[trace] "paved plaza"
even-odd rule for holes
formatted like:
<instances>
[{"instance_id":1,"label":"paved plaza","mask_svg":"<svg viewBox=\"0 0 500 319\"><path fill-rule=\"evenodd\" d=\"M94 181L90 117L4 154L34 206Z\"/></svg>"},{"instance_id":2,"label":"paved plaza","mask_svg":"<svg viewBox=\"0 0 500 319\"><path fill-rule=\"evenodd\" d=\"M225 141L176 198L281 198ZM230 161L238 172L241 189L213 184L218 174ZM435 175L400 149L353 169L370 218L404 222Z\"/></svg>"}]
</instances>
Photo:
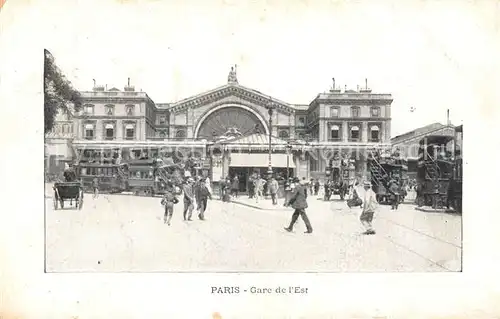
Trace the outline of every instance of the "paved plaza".
<instances>
[{"instance_id":1,"label":"paved plaza","mask_svg":"<svg viewBox=\"0 0 500 319\"><path fill-rule=\"evenodd\" d=\"M228 204L215 199L210 201L205 222L195 218L189 223L182 220L182 204L176 205L172 225L168 226L163 223L163 208L160 204L160 198L143 197L119 194L113 195L103 195L94 200L90 194L85 194L85 202L81 211L68 207L54 211L50 187L46 192L46 271L51 272L184 272L194 271L211 272L217 271L271 272L334 272L459 271L461 267L461 216L452 214L419 212L410 204L401 205L399 211L391 211L389 206L380 206L373 223L378 234L372 236L360 235L363 230L359 222L360 208L348 209L344 201L336 200L326 202L313 196L309 198L308 213L314 229L313 234L304 234L305 228L300 218L293 233L285 232L283 227L288 225L293 209L283 207L281 199L278 206L272 206L268 200L258 203L243 196Z\"/></svg>"}]
</instances>

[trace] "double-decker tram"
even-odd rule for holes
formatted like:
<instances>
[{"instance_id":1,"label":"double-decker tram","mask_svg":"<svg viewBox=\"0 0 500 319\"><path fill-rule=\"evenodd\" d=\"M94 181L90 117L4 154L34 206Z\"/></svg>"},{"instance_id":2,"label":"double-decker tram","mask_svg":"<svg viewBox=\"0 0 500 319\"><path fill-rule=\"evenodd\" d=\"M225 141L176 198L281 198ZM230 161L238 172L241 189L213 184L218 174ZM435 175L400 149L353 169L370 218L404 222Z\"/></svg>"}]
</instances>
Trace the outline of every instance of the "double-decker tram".
<instances>
[{"instance_id":1,"label":"double-decker tram","mask_svg":"<svg viewBox=\"0 0 500 319\"><path fill-rule=\"evenodd\" d=\"M453 152L455 137L447 135L433 135L423 138L419 143L419 149L417 169L417 206L429 206L435 209L449 206L449 190L453 183L449 183L453 180L453 174L455 163Z\"/></svg>"}]
</instances>

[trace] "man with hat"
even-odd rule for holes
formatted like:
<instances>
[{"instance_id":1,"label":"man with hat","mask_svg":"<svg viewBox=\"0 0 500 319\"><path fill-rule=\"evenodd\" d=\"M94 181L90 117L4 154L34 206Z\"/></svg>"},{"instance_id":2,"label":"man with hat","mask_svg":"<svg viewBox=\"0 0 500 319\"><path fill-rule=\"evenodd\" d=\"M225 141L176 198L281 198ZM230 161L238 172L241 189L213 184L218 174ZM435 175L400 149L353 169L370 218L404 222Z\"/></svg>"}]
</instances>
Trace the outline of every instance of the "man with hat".
<instances>
[{"instance_id":1,"label":"man with hat","mask_svg":"<svg viewBox=\"0 0 500 319\"><path fill-rule=\"evenodd\" d=\"M289 200L285 204L285 206L292 206L295 210L292 216L292 219L289 226L284 228L286 231L291 232L293 231L293 227L300 214L306 226L307 230L305 233L312 233L313 230L305 210L308 207L307 202L307 190L305 185L301 185L299 178L295 177L293 181L296 185L294 190Z\"/></svg>"},{"instance_id":2,"label":"man with hat","mask_svg":"<svg viewBox=\"0 0 500 319\"><path fill-rule=\"evenodd\" d=\"M164 223L168 225L169 227L172 218L174 207L174 205L178 203L178 199L174 196L175 191L174 186L170 180L168 180L166 185L165 188L165 193L161 201L161 204L165 206L164 215Z\"/></svg>"},{"instance_id":3,"label":"man with hat","mask_svg":"<svg viewBox=\"0 0 500 319\"><path fill-rule=\"evenodd\" d=\"M397 179L391 179L389 183L389 189L391 201L391 209L393 210L397 210L398 208L400 194L399 193L399 184Z\"/></svg>"},{"instance_id":4,"label":"man with hat","mask_svg":"<svg viewBox=\"0 0 500 319\"><path fill-rule=\"evenodd\" d=\"M374 213L377 205L376 194L373 192L371 182L365 180L363 184L365 190L363 202L362 207L362 213L360 217L360 221L366 230L363 234L367 235L371 235L375 234L375 230L372 227L372 222Z\"/></svg>"},{"instance_id":5,"label":"man with hat","mask_svg":"<svg viewBox=\"0 0 500 319\"><path fill-rule=\"evenodd\" d=\"M185 221L191 221L192 213L194 209L194 201L195 201L193 188L194 180L193 178L189 177L186 183L183 187L184 199L184 209L183 216Z\"/></svg>"}]
</instances>

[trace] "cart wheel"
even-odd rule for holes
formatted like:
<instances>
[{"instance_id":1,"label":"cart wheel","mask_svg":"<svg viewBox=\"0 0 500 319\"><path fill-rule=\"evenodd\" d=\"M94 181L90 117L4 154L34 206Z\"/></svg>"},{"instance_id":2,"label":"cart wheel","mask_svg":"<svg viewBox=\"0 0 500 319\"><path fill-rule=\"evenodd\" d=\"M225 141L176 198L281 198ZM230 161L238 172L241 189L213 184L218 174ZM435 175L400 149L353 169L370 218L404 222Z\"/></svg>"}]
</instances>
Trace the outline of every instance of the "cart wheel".
<instances>
[{"instance_id":1,"label":"cart wheel","mask_svg":"<svg viewBox=\"0 0 500 319\"><path fill-rule=\"evenodd\" d=\"M81 210L83 205L83 198L82 196L79 200L78 209Z\"/></svg>"},{"instance_id":2,"label":"cart wheel","mask_svg":"<svg viewBox=\"0 0 500 319\"><path fill-rule=\"evenodd\" d=\"M55 210L59 209L58 208L58 200L55 196L53 200L54 211Z\"/></svg>"},{"instance_id":3,"label":"cart wheel","mask_svg":"<svg viewBox=\"0 0 500 319\"><path fill-rule=\"evenodd\" d=\"M75 199L75 208L78 209L79 207L79 199Z\"/></svg>"},{"instance_id":4,"label":"cart wheel","mask_svg":"<svg viewBox=\"0 0 500 319\"><path fill-rule=\"evenodd\" d=\"M60 199L60 204L62 210L64 207L64 200L62 199Z\"/></svg>"}]
</instances>

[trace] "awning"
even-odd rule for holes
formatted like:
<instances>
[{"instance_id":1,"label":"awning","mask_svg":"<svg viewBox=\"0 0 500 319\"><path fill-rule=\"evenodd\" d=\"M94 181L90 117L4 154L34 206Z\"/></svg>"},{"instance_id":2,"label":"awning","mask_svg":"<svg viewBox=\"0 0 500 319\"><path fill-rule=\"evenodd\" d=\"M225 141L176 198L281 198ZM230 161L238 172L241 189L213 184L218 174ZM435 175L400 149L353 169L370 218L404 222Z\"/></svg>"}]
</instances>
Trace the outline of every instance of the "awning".
<instances>
[{"instance_id":1,"label":"awning","mask_svg":"<svg viewBox=\"0 0 500 319\"><path fill-rule=\"evenodd\" d=\"M335 125L333 125L332 127L331 125L331 130L335 130L338 131L339 130L339 126Z\"/></svg>"},{"instance_id":2,"label":"awning","mask_svg":"<svg viewBox=\"0 0 500 319\"><path fill-rule=\"evenodd\" d=\"M268 167L268 154L239 153L232 153L230 156L230 160L229 167ZM272 167L287 168L287 154L272 154L271 161ZM289 160L288 165L289 168L295 168L293 160L293 156L289 156Z\"/></svg>"},{"instance_id":3,"label":"awning","mask_svg":"<svg viewBox=\"0 0 500 319\"><path fill-rule=\"evenodd\" d=\"M379 127L375 125L373 126L371 126L371 130L374 131L379 131Z\"/></svg>"},{"instance_id":4,"label":"awning","mask_svg":"<svg viewBox=\"0 0 500 319\"><path fill-rule=\"evenodd\" d=\"M93 125L91 124L86 124L85 127L85 129L93 129Z\"/></svg>"},{"instance_id":5,"label":"awning","mask_svg":"<svg viewBox=\"0 0 500 319\"><path fill-rule=\"evenodd\" d=\"M114 128L113 124L106 124L105 127L107 129L114 129Z\"/></svg>"},{"instance_id":6,"label":"awning","mask_svg":"<svg viewBox=\"0 0 500 319\"><path fill-rule=\"evenodd\" d=\"M352 129L350 130L355 131L359 131L359 127L358 126L354 126L350 128Z\"/></svg>"},{"instance_id":7,"label":"awning","mask_svg":"<svg viewBox=\"0 0 500 319\"><path fill-rule=\"evenodd\" d=\"M132 124L127 124L125 127L125 129L134 129L134 125Z\"/></svg>"}]
</instances>

